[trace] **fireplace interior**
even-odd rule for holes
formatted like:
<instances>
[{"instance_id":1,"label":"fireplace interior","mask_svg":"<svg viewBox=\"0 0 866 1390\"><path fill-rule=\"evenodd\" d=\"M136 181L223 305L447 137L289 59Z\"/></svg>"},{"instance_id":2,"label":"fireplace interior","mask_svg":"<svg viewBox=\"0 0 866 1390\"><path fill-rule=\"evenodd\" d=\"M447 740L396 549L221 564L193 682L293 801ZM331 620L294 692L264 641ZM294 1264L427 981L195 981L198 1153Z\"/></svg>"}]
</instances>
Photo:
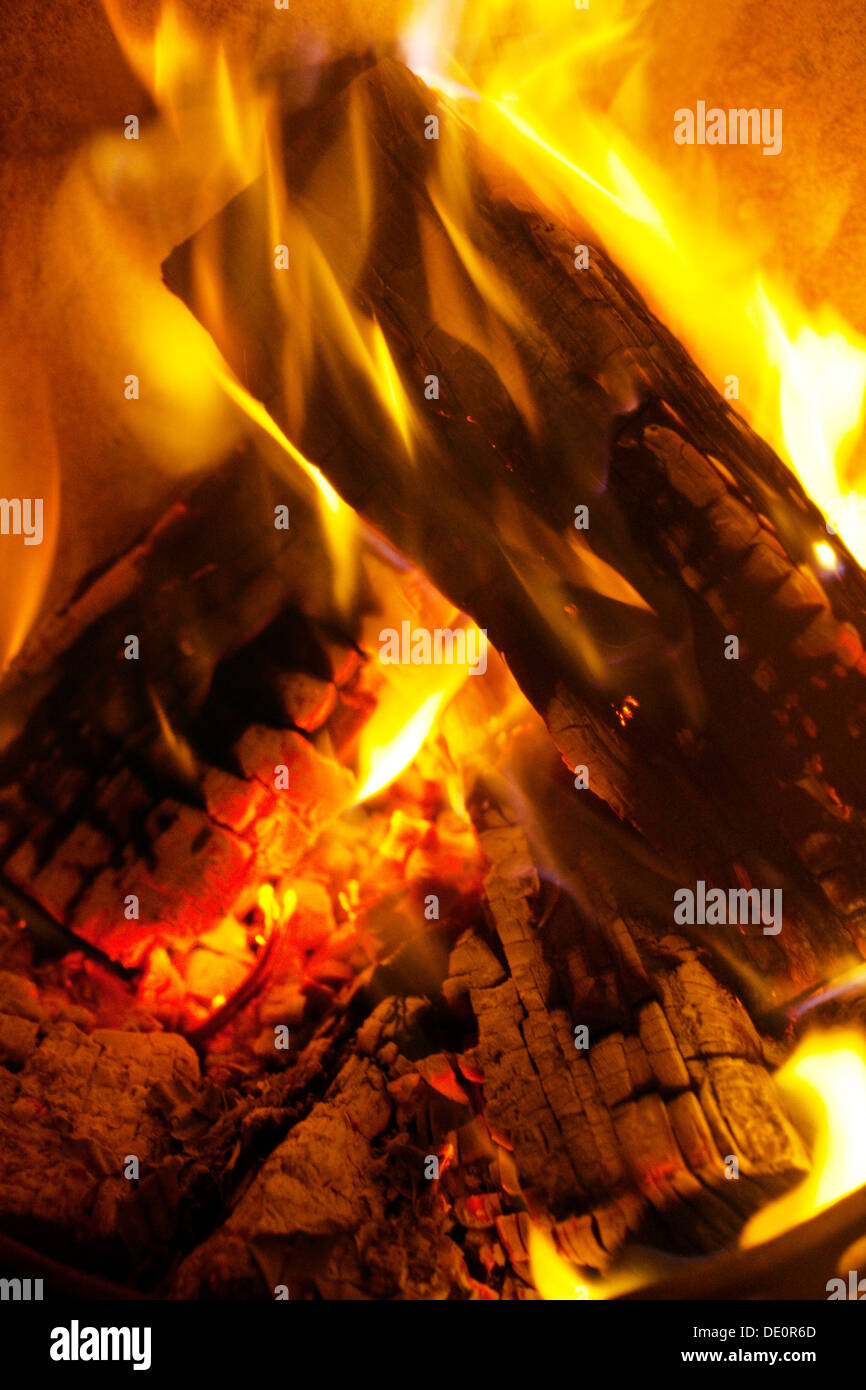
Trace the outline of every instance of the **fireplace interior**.
<instances>
[{"instance_id":1,"label":"fireplace interior","mask_svg":"<svg viewBox=\"0 0 866 1390\"><path fill-rule=\"evenodd\" d=\"M34 3L4 21L8 62L4 351L3 665L0 687L0 1265L70 1298L233 1300L819 1299L858 1262L866 1216L866 557L856 461L866 350L845 269L859 235L841 200L826 230L828 305L815 309L814 257L796 289L774 225L800 225L803 123L821 92L795 93L758 61L748 106L785 111L787 150L682 148L665 125L664 160L635 116L648 72L666 103L676 28L698 76L698 18L627 3L599 11L537 3L387 7L369 18L322 9L105 1L50 23ZM775 3L754 11L758 57L776 45ZM730 35L707 40L722 66ZM798 29L792 55L818 42Z\"/></svg>"}]
</instances>

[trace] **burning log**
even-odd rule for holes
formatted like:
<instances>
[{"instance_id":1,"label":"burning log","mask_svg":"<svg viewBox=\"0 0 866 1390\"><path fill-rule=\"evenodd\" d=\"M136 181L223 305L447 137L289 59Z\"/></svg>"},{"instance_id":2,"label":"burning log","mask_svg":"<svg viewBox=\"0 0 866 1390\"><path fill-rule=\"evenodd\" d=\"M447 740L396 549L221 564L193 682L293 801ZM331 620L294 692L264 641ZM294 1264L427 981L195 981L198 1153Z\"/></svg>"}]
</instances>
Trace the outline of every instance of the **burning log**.
<instances>
[{"instance_id":1,"label":"burning log","mask_svg":"<svg viewBox=\"0 0 866 1390\"><path fill-rule=\"evenodd\" d=\"M866 662L857 628L866 604L862 573L836 542L833 575L819 576L812 545L826 535L820 515L787 469L723 401L590 237L587 268L575 269L575 230L550 221L443 101L396 63L383 62L356 79L319 118L285 130L287 188L299 211L285 226L299 237L294 272L274 271L267 235L268 188L256 184L166 263L166 278L192 305L244 380L348 500L426 570L449 597L483 626L546 721L569 768L587 767L590 790L639 831L664 860L672 887L700 881L737 889L767 883L785 890L783 932L730 934L723 950L741 965L740 990L756 1006L751 971L801 989L859 958L865 900L862 726ZM327 296L339 295L382 330L402 395L399 411L374 401L340 336L307 367L303 412L282 378L283 353L292 349L293 316L320 312L325 336L335 315ZM334 248L352 235L356 204L334 205L329 177L347 159L343 137L357 108L368 133L363 164L378 207L361 256L340 257ZM207 255L223 289L216 318L194 297L191 266ZM341 282L327 291L317 281L300 221ZM465 170L465 205L447 201L440 158ZM442 143L423 138L428 112L437 113ZM428 404L423 383L432 379L438 396Z\"/></svg>"},{"instance_id":2,"label":"burning log","mask_svg":"<svg viewBox=\"0 0 866 1390\"><path fill-rule=\"evenodd\" d=\"M595 1219L585 1223L572 1256L596 1268L605 1268L629 1231L649 1223L672 1248L711 1249L734 1236L745 1215L806 1168L806 1154L766 1075L761 1039L739 1000L708 971L706 955L673 932L660 938L655 927L618 903L615 884L639 872L625 844L598 855L601 827L585 819L574 836L564 891L545 892L527 834L515 819L520 801L483 779L473 798L490 869L485 887L488 909L508 970L487 949L464 975L462 963L468 942L461 942L455 963L461 973L449 988L468 994L479 1029L479 1045L468 1054L483 1077L486 1117L492 1128L510 1136L516 1168L547 1211L569 1206L578 1192ZM543 819L547 824L568 813L555 786ZM736 1151L740 1181L725 1181L725 1159ZM537 823L530 838L551 842ZM588 1029L589 1045L581 1043L580 1023Z\"/></svg>"}]
</instances>

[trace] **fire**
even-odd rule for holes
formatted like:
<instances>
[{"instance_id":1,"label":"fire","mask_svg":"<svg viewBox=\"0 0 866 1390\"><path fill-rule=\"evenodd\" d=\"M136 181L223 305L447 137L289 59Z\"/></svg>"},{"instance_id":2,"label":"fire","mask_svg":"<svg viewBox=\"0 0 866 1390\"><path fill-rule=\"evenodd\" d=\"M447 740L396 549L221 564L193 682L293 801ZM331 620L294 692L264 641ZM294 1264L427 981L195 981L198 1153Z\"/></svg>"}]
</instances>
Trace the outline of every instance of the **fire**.
<instances>
[{"instance_id":1,"label":"fire","mask_svg":"<svg viewBox=\"0 0 866 1390\"><path fill-rule=\"evenodd\" d=\"M642 0L577 11L542 0L490 0L482 6L421 1L403 32L403 55L416 74L454 101L462 115L519 174L543 204L568 222L588 223L663 320L678 334L719 391L734 375L738 380L737 408L795 470L804 486L861 562L866 559L866 512L855 485L864 486L863 469L851 460L862 422L866 376L866 342L829 304L812 313L762 262L762 248L725 229L707 189L687 186L672 137L669 161L652 160L632 137L646 125L644 91L652 49L641 36ZM624 54L632 56L627 72L614 68L615 96L601 109L598 70L615 57L620 65Z\"/></svg>"},{"instance_id":2,"label":"fire","mask_svg":"<svg viewBox=\"0 0 866 1390\"><path fill-rule=\"evenodd\" d=\"M351 104L347 130L311 176L350 199L358 238L348 248L286 196L279 128L268 93L256 83L253 64L194 30L177 5L164 5L155 30L138 32L117 0L104 0L118 39L157 107L148 147L104 133L73 163L53 206L46 251L75 246L82 289L71 312L86 329L81 350L95 361L119 360L145 384L139 410L124 415L124 426L153 468L181 470L212 462L239 436L239 418L264 434L316 492L333 567L336 604L348 613L362 562L383 607L366 619L360 646L373 657L386 610L436 628L469 623L418 579L377 583L376 539L297 444L309 407L308 387L321 356L352 399L359 376L386 417L408 469L416 465L425 430L380 323L353 296L376 210L363 105ZM866 511L851 484L866 486L852 453L861 429L866 388L866 343L829 304L810 312L762 259L761 247L744 242L704 211L674 164L651 159L633 137L640 124L643 60L638 31L645 4L622 0L599 15L546 0L489 0L477 7L456 0L422 0L403 31L403 54L415 72L442 92L544 206L567 223L590 226L718 388L737 377L736 407L791 465L827 518L829 535L840 534L860 561L866 563ZM243 352L226 321L214 248L204 243L192 273L209 324L224 326L224 351L159 280L158 268L168 251L263 173L271 246L291 248L291 274L276 279L285 326L280 352L283 428L244 383ZM525 313L504 269L487 261L475 245L469 186L444 134L427 192L447 237L446 255L422 221L419 233L439 320L452 336L488 357L531 433L537 428L537 409L514 347ZM800 1189L763 1210L742 1233L744 1246L766 1241L866 1182L866 1043L854 1032L807 1041L776 1077L798 1107L810 1102L817 1127L814 1174ZM381 793L415 760L470 672L467 664L385 667L371 659L369 681L377 704L358 739L356 805ZM576 1273L539 1226L530 1233L531 1274L542 1297L569 1301L613 1297L647 1280L632 1267L600 1281ZM263 948L297 913L297 892L264 884L257 899L264 926L252 939ZM613 51L634 56L614 100L600 106L593 81ZM587 549L573 543L577 560L623 601L646 608L644 601ZM820 568L834 573L840 558L827 540L810 538ZM189 755L156 702L163 737L180 765ZM640 702L631 694L613 709L623 728L635 719ZM15 650L33 603L22 607L6 646ZM467 305L455 267L466 272L482 306ZM352 926L352 894L338 898ZM209 1000L219 1010L230 996L219 990ZM449 787L452 806L462 809L462 791Z\"/></svg>"},{"instance_id":3,"label":"fire","mask_svg":"<svg viewBox=\"0 0 866 1390\"><path fill-rule=\"evenodd\" d=\"M379 736L377 728L371 729L365 744L364 774L356 801L361 802L374 795L392 782L416 756L432 728L444 697L444 691L430 694L391 739L383 743L376 742ZM386 723L391 713L385 704L379 706L383 713L379 722ZM373 725L376 721L375 715L370 721Z\"/></svg>"},{"instance_id":4,"label":"fire","mask_svg":"<svg viewBox=\"0 0 866 1390\"><path fill-rule=\"evenodd\" d=\"M285 890L279 899L271 883L265 883L259 890L257 897L258 905L265 919L265 934L256 938L260 945L264 943L277 924L285 924L293 916L298 904L298 894L292 887Z\"/></svg>"},{"instance_id":5,"label":"fire","mask_svg":"<svg viewBox=\"0 0 866 1390\"><path fill-rule=\"evenodd\" d=\"M813 1172L797 1189L764 1207L747 1223L740 1235L740 1245L747 1249L771 1240L811 1217L866 1183L866 1040L855 1030L836 1030L806 1038L774 1078L804 1129L814 1131ZM624 1260L608 1277L592 1278L574 1268L540 1226L531 1227L529 1243L532 1280L543 1299L562 1301L610 1299L647 1284L666 1271L664 1259Z\"/></svg>"},{"instance_id":6,"label":"fire","mask_svg":"<svg viewBox=\"0 0 866 1390\"><path fill-rule=\"evenodd\" d=\"M838 566L838 559L834 550L827 542L816 542L813 547L814 552L821 566L826 570L835 571Z\"/></svg>"},{"instance_id":7,"label":"fire","mask_svg":"<svg viewBox=\"0 0 866 1390\"><path fill-rule=\"evenodd\" d=\"M548 1234L538 1224L532 1224L529 1234L529 1256L531 1276L537 1291L545 1301L595 1301L613 1298L631 1291L649 1282L653 1272L652 1263L645 1254L642 1260L634 1259L626 1262L614 1273L602 1278L593 1278L577 1270L566 1260Z\"/></svg>"},{"instance_id":8,"label":"fire","mask_svg":"<svg viewBox=\"0 0 866 1390\"><path fill-rule=\"evenodd\" d=\"M462 658L447 665L420 664L377 665L377 707L362 730L359 754L359 779L361 784L355 800L361 802L376 794L390 784L415 758L433 729L440 712L461 687L470 674L469 645L467 641ZM456 613L428 588L426 596L431 608L438 609L440 620L435 626L451 627L459 624L458 631L480 635L473 625ZM442 622L442 614L450 614L448 622ZM375 642L371 630L370 647Z\"/></svg>"},{"instance_id":9,"label":"fire","mask_svg":"<svg viewBox=\"0 0 866 1390\"><path fill-rule=\"evenodd\" d=\"M805 1039L775 1077L796 1116L803 1114L806 1122L815 1132L813 1171L800 1187L764 1208L751 1219L741 1234L741 1244L748 1248L778 1236L866 1183L866 1040L855 1030L835 1030Z\"/></svg>"},{"instance_id":10,"label":"fire","mask_svg":"<svg viewBox=\"0 0 866 1390\"><path fill-rule=\"evenodd\" d=\"M4 458L0 470L0 489L5 507L15 508L12 499L42 499L43 534L39 545L27 541L21 519L15 536L16 517L11 511L7 520L10 536L0 548L0 580L5 598L0 623L0 671L4 670L21 646L38 611L49 578L56 545L59 489L58 445L51 421L50 390L39 365L21 361L0 379L0 432L4 441ZM19 341L20 330L12 315L2 314L0 333L4 350L8 339ZM32 404L27 433L20 430L20 400L26 396ZM14 733L14 723L0 730L0 744Z\"/></svg>"},{"instance_id":11,"label":"fire","mask_svg":"<svg viewBox=\"0 0 866 1390\"><path fill-rule=\"evenodd\" d=\"M554 1301L584 1301L596 1296L594 1282L579 1281L569 1263L564 1259L548 1236L537 1226L531 1226L529 1238L530 1268L536 1288L544 1299Z\"/></svg>"},{"instance_id":12,"label":"fire","mask_svg":"<svg viewBox=\"0 0 866 1390\"><path fill-rule=\"evenodd\" d=\"M348 609L354 589L355 575L355 560L359 531L357 514L344 503L316 465L310 462L282 431L265 408L234 376L228 367L220 362L214 365L214 373L227 395L255 425L277 444L282 452L313 484L317 491L324 532L334 570L334 595L338 606L344 611Z\"/></svg>"},{"instance_id":13,"label":"fire","mask_svg":"<svg viewBox=\"0 0 866 1390\"><path fill-rule=\"evenodd\" d=\"M140 29L129 6L118 0L103 0L107 17L131 67L152 96L159 111L182 142L192 142L200 156L206 153L200 141L202 120L211 125L210 153L222 164L229 160L242 184L248 183L262 168L262 102L256 93L253 70L248 55L237 51L237 38L232 45L232 57L219 33L208 35L175 0L167 0L159 9L153 28Z\"/></svg>"}]
</instances>

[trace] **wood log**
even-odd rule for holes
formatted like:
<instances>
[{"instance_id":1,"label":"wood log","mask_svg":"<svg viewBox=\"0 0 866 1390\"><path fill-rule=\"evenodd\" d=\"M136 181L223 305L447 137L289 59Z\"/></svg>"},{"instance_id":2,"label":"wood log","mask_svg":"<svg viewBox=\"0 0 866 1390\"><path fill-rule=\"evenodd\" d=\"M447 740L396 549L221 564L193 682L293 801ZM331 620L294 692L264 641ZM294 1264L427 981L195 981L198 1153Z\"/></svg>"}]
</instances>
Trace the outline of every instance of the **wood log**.
<instances>
[{"instance_id":1,"label":"wood log","mask_svg":"<svg viewBox=\"0 0 866 1390\"><path fill-rule=\"evenodd\" d=\"M556 785L555 770L548 766L550 792L526 826L527 769L545 763L544 743L538 736L508 761L509 778L483 773L470 798L490 868L485 886L488 912L508 971L489 953L467 974L459 964L465 941L458 948L458 970L478 1024L479 1044L467 1054L484 1077L485 1114L490 1126L510 1136L517 1170L541 1207L574 1224L575 1207L583 1208L583 1233L566 1235L563 1242L579 1262L605 1269L630 1232L640 1229L647 1244L694 1253L733 1240L744 1217L809 1167L807 1154L771 1085L763 1042L739 999L711 973L709 955L672 929L664 935L614 887L626 881L635 894L645 873L627 837L611 840L610 827L569 809L570 792ZM556 827L569 844L569 862L549 858ZM727 1181L725 1159L737 1155L740 1180ZM541 873L562 872L552 894ZM588 1028L588 1045L578 1046L577 1025Z\"/></svg>"},{"instance_id":2,"label":"wood log","mask_svg":"<svg viewBox=\"0 0 866 1390\"><path fill-rule=\"evenodd\" d=\"M25 975L4 970L0 974L0 1125L2 1140L0 1216L5 1232L40 1232L53 1252L69 1258L76 1247L86 1248L103 1268L110 1264L123 1223L123 1208L137 1201L138 1175L129 1168L129 1157L137 1159L141 1178L147 1178L174 1149L167 1117L149 1103L155 1086L184 1086L193 1092L200 1087L199 1062L191 1047L176 1034L135 1031L132 1016L125 1029L93 1028L86 1008L75 1005L58 990L41 990Z\"/></svg>"},{"instance_id":3,"label":"wood log","mask_svg":"<svg viewBox=\"0 0 866 1390\"><path fill-rule=\"evenodd\" d=\"M484 627L547 722L568 766L588 765L591 789L655 848L672 888L702 880L725 889L755 884L784 889L785 919L782 934L729 933L723 954L739 968L739 990L757 1009L767 976L789 995L860 959L866 895L864 840L864 656L858 631L866 606L863 573L838 542L839 572L827 580L816 573L810 546L825 533L821 516L786 467L718 395L584 228L562 226L537 207L445 102L395 62L382 62L358 78L318 120L286 128L286 184L296 215L300 267L286 277L273 269L265 185L251 187L165 264L167 282L186 297L243 379L350 502L424 568L447 595ZM306 235L321 247L349 304L380 324L415 416L412 462L387 411L354 367L309 262ZM367 137L363 165L376 209L361 253L348 257L338 249L359 240L355 198L334 201L334 178L346 178L349 111L361 111ZM315 316L325 345L305 380L303 411L282 374L296 319ZM209 254L223 292L218 323L195 298L191 264ZM438 158L458 159L465 174L465 206L445 204ZM587 546L574 542L573 515L580 503L591 509ZM422 137L426 113L438 112L444 149ZM589 269L576 272L571 249L577 236L591 245ZM475 246L465 265L455 251L455 224ZM441 400L427 403L422 385L430 372L440 378ZM501 311L477 287L485 276L495 282ZM740 638L739 661L724 658L727 634Z\"/></svg>"},{"instance_id":4,"label":"wood log","mask_svg":"<svg viewBox=\"0 0 866 1390\"><path fill-rule=\"evenodd\" d=\"M260 1170L232 1214L184 1260L173 1287L179 1297L268 1297L283 1283L294 1297L527 1297L532 1293L527 1244L530 1218L551 1227L563 1252L578 1265L606 1273L629 1237L681 1254L704 1253L732 1243L746 1216L808 1170L808 1156L767 1075L760 1039L741 1004L715 981L694 947L671 934L646 969L640 956L647 944L644 923L580 919L566 893L539 912L539 875L523 827L510 823L488 779L471 794L489 866L485 896L488 919L468 926L433 972L425 966L425 994L416 996L420 942L404 944L366 983L350 1011L363 1019L356 1031L342 1015L343 1044L331 1047L332 1059L344 1057L347 1040L355 1053ZM631 982L632 1008L621 1008L622 1027L609 1024L624 973ZM574 1048L573 1018L590 1019L592 1043L584 1053ZM739 1181L726 1181L724 1160L734 1150L742 1166ZM429 1181L429 1157L448 1158L435 1181ZM292 1071L278 1085L285 1097Z\"/></svg>"}]
</instances>

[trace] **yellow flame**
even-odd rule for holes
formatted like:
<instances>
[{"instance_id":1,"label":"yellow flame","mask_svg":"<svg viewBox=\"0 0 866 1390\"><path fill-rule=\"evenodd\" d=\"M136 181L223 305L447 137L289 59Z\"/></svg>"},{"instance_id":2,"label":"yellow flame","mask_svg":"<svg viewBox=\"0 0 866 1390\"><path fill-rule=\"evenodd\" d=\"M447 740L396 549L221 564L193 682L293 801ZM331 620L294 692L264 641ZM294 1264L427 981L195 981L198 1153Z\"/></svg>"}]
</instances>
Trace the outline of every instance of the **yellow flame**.
<instances>
[{"instance_id":1,"label":"yellow flame","mask_svg":"<svg viewBox=\"0 0 866 1390\"><path fill-rule=\"evenodd\" d=\"M815 542L813 548L814 552L821 566L826 569L835 570L838 566L838 558L832 547L827 542Z\"/></svg>"},{"instance_id":2,"label":"yellow flame","mask_svg":"<svg viewBox=\"0 0 866 1390\"><path fill-rule=\"evenodd\" d=\"M234 50L231 60L217 28L210 29L194 23L189 13L173 0L163 0L154 28L148 31L139 27L135 10L121 0L103 0L104 10L128 62L181 142L193 143L201 158L215 157L224 165L227 161L247 183L260 171L263 154L262 126L263 98L257 90L247 53ZM211 139L201 139L202 122Z\"/></svg>"},{"instance_id":3,"label":"yellow flame","mask_svg":"<svg viewBox=\"0 0 866 1390\"><path fill-rule=\"evenodd\" d=\"M400 375L380 326L375 320L372 326L372 353L377 369L374 379L377 392L394 420L409 457L414 458L413 429L414 413L409 403Z\"/></svg>"},{"instance_id":4,"label":"yellow flame","mask_svg":"<svg viewBox=\"0 0 866 1390\"><path fill-rule=\"evenodd\" d=\"M290 271L276 278L282 313L283 388L288 422L293 433L300 431L306 415L308 386L318 369L325 364L337 380L335 389L343 388L345 405L357 402L358 415L365 425L369 423L369 406L358 388L357 373L390 418L410 460L414 459L415 439L421 427L417 412L413 411L396 362L379 323L352 302L344 286L352 282L343 261L343 247L333 244L333 228L318 225L316 208L302 204L292 207L284 206L270 233L290 250ZM275 191L281 177L278 159L270 158L268 168L269 205L274 206L284 198Z\"/></svg>"},{"instance_id":5,"label":"yellow flame","mask_svg":"<svg viewBox=\"0 0 866 1390\"><path fill-rule=\"evenodd\" d=\"M530 1265L533 1282L544 1299L555 1301L585 1301L598 1296L590 1282L578 1277L570 1264L566 1261L546 1234L537 1225L530 1228L529 1243Z\"/></svg>"},{"instance_id":6,"label":"yellow flame","mask_svg":"<svg viewBox=\"0 0 866 1390\"><path fill-rule=\"evenodd\" d=\"M386 706L380 706L384 711L383 719L378 720L375 713L364 730L366 754L361 775L363 779L355 800L360 803L382 790L398 777L415 758L431 730L446 693L439 691L429 695L408 720L388 742L379 745L376 741L381 733L381 725L388 720L389 712Z\"/></svg>"},{"instance_id":7,"label":"yellow flame","mask_svg":"<svg viewBox=\"0 0 866 1390\"><path fill-rule=\"evenodd\" d=\"M803 1111L816 1130L812 1173L799 1187L758 1212L744 1228L739 1241L747 1248L778 1236L866 1183L866 1041L858 1031L839 1029L806 1039L774 1078L794 1111Z\"/></svg>"},{"instance_id":8,"label":"yellow flame","mask_svg":"<svg viewBox=\"0 0 866 1390\"><path fill-rule=\"evenodd\" d=\"M354 587L354 558L358 534L358 519L355 511L343 501L316 465L310 462L277 425L263 404L244 387L223 364L219 363L213 367L218 380L227 394L253 423L274 441L314 484L320 503L320 511L334 568L334 591L337 602L343 609L347 609Z\"/></svg>"},{"instance_id":9,"label":"yellow flame","mask_svg":"<svg viewBox=\"0 0 866 1390\"><path fill-rule=\"evenodd\" d=\"M850 482L864 485L864 468L852 472L852 451L862 424L866 371L866 342L827 305L813 314L781 283L771 281L762 262L762 249L727 227L703 189L687 185L672 137L664 168L629 136L646 128L646 62L653 54L638 30L647 0L624 0L582 10L544 0L490 0L478 7L455 0L421 0L404 29L403 55L413 70L456 102L461 115L533 190L540 203L569 223L588 224L721 392L732 375L738 377L737 408L795 470L807 490L859 559L866 562L866 500L851 492ZM612 93L598 78L599 65L615 57L620 65ZM465 266L472 275L472 256L464 253ZM623 78L622 55L632 55Z\"/></svg>"},{"instance_id":10,"label":"yellow flame","mask_svg":"<svg viewBox=\"0 0 866 1390\"><path fill-rule=\"evenodd\" d=\"M42 500L43 533L40 545L25 544L25 535L3 537L0 547L0 584L4 599L0 619L0 673L18 652L37 613L48 582L55 553L60 509L58 446L52 420L51 392L40 362L22 350L22 327L8 307L0 312L0 359L4 365L0 378L0 436L3 446L0 462L0 494L5 500L24 497ZM0 746L15 732L17 720L14 712L10 721L0 725ZM22 429L21 401L27 399L27 429ZM31 515L31 529L36 516Z\"/></svg>"},{"instance_id":11,"label":"yellow flame","mask_svg":"<svg viewBox=\"0 0 866 1390\"><path fill-rule=\"evenodd\" d=\"M528 1243L531 1275L537 1291L547 1301L595 1301L609 1299L626 1293L647 1283L652 1276L651 1264L633 1262L603 1278L594 1278L576 1270L562 1254L547 1234L538 1225L531 1225Z\"/></svg>"},{"instance_id":12,"label":"yellow flame","mask_svg":"<svg viewBox=\"0 0 866 1390\"><path fill-rule=\"evenodd\" d=\"M843 499L837 461L843 457L861 430L866 384L866 351L847 326L826 305L818 319L822 331L808 325L801 326L794 337L784 329L780 314L759 284L755 298L768 357L779 373L781 418L787 452L799 477L805 482L810 493L859 560L866 561L866 512L861 504L851 507L851 495Z\"/></svg>"},{"instance_id":13,"label":"yellow flame","mask_svg":"<svg viewBox=\"0 0 866 1390\"><path fill-rule=\"evenodd\" d=\"M284 925L292 916L297 908L298 898L296 891L291 888L285 890L280 898L271 883L268 882L260 886L257 896L258 905L265 919L265 933L257 935L255 939L260 945L264 943L276 925Z\"/></svg>"},{"instance_id":14,"label":"yellow flame","mask_svg":"<svg viewBox=\"0 0 866 1390\"><path fill-rule=\"evenodd\" d=\"M740 1245L746 1249L776 1238L866 1183L866 1037L854 1029L840 1029L807 1038L774 1077L795 1116L805 1127L814 1131L813 1167L809 1177L792 1192L770 1203L751 1218L740 1234ZM664 1271L664 1261L622 1264L608 1277L593 1280L575 1269L542 1230L532 1226L529 1243L532 1278L543 1298L569 1301L613 1297L639 1287Z\"/></svg>"},{"instance_id":15,"label":"yellow flame","mask_svg":"<svg viewBox=\"0 0 866 1390\"><path fill-rule=\"evenodd\" d=\"M395 571L388 561L370 551L364 557L369 586L379 595L385 613L412 611L412 619L406 620L410 631L426 630L432 642L435 630L461 630L466 633L462 650L456 642L442 661L411 662L411 651L401 651L401 661L382 660L386 640L381 611L366 616L362 628L361 647L381 658L366 667L367 682L378 703L359 734L357 803L367 799L390 785L415 759L441 712L468 680L477 682L481 673L472 659L485 652L485 671L488 652L486 635L451 605L417 572Z\"/></svg>"}]
</instances>

